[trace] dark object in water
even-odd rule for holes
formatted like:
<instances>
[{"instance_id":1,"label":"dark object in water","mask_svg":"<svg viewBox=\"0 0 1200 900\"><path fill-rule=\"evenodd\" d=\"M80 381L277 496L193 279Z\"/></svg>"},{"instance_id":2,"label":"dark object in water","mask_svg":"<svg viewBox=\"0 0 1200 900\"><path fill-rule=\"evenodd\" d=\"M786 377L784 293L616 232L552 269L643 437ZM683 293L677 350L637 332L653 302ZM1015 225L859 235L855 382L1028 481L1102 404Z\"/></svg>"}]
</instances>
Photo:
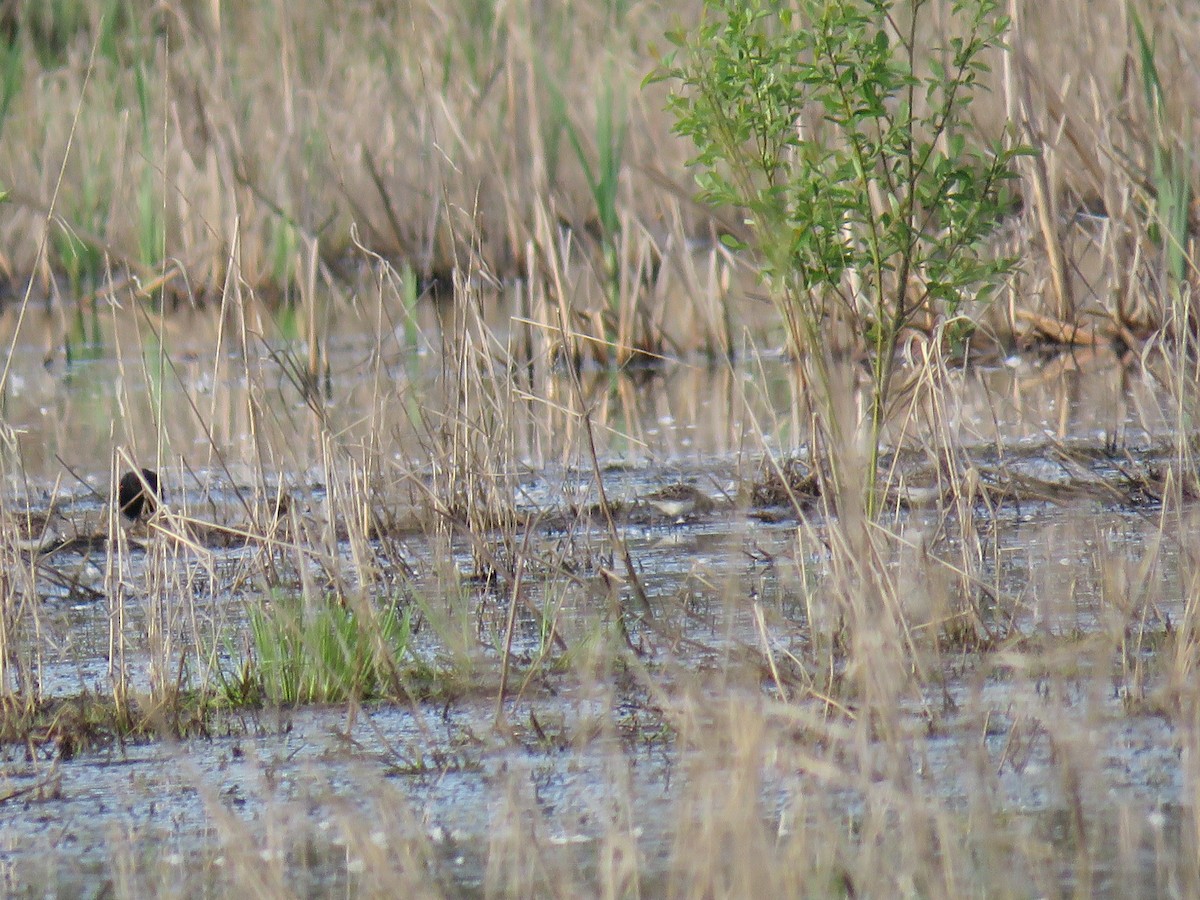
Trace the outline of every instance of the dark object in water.
<instances>
[{"instance_id":1,"label":"dark object in water","mask_svg":"<svg viewBox=\"0 0 1200 900\"><path fill-rule=\"evenodd\" d=\"M125 472L121 477L118 488L118 501L121 514L131 521L137 521L153 514L159 494L159 480L157 472L148 468L142 468L139 473L135 471Z\"/></svg>"}]
</instances>

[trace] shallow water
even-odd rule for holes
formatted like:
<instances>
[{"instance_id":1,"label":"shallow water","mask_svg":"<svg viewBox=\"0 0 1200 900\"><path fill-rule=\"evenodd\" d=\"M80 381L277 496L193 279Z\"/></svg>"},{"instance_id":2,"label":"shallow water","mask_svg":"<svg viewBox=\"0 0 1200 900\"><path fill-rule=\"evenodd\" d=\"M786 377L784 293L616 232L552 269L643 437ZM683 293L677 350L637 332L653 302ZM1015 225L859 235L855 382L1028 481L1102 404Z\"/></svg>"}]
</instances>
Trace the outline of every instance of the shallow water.
<instances>
[{"instance_id":1,"label":"shallow water","mask_svg":"<svg viewBox=\"0 0 1200 900\"><path fill-rule=\"evenodd\" d=\"M471 600L463 647L487 673L477 694L435 703L228 713L203 738L101 747L60 759L52 742L0 750L0 883L6 891L191 893L257 878L263 891L370 892L387 859L411 855L441 891L483 895L498 851L532 840L541 877L515 886L543 889L565 871L584 894L601 857L630 852L639 885L652 894L670 886L681 820L718 816L696 799L705 779L738 781L733 759L714 765L665 720L656 691L686 693L719 671L718 706L762 708L779 684L762 663L764 644L781 665L836 628L837 614L813 587L832 577L823 509L767 511L744 499L767 454L802 455L807 412L790 366L770 360L743 367L678 364L653 373L583 373L605 491L662 631L630 624L647 670L586 685L546 672L506 705L506 724L496 727L494 678L514 583L481 581L481 547L464 526L444 534L421 520L421 493L447 477L429 455L437 416L456 409L462 397L437 359L345 336L331 348L328 393L317 405L284 375L267 343L212 358L213 336L191 322L164 331L175 366L155 369L155 346L115 328L112 346L128 351L42 366L43 351L19 344L5 395L5 424L13 430L4 468L8 514L55 509L71 530L99 540L56 553L28 578L20 595L37 608L20 623L44 697L110 692L116 666L135 692L149 690L164 652L193 678L228 661L222 635L244 634L247 599L261 600L263 559L290 558L260 515L280 489L292 498L291 522L363 585L374 585L345 526L344 473L374 449L415 499L392 509L395 531L371 539L377 569L404 562L403 590L437 599L457 584ZM889 753L854 750L859 770L834 777L821 765L838 751L835 730L812 746L789 737L788 715L771 706L771 753L756 761L760 816L785 836L809 821L861 824L909 803L927 803L950 815L1002 817L1009 839L1041 841L1067 861L1043 883L1078 886L1082 870L1098 892L1153 892L1170 880L1197 782L1186 721L1143 703L1165 676L1114 671L1108 642L1183 620L1200 517L1187 505L1164 524L1161 505L1130 489L1128 474L1172 462L1170 405L1150 381L1105 358L1050 361L1022 359L952 373L950 422L993 498L970 508L976 531L903 493L938 483L936 436L906 433L886 568L915 606L963 589L950 575L942 593L914 583L929 553L970 570L996 649L988 654L922 645L942 671L920 696L902 691ZM533 609L551 609L569 643L587 644L616 602L633 603L628 579L601 587L601 571L622 574L601 516L586 512L600 500L577 418L528 397L570 398L569 379L553 372L508 394L503 504L524 518L525 564L551 573L528 581L511 649L516 659L534 660L545 646ZM160 467L171 514L252 534L232 543L193 527L188 547L142 526L116 538L108 512L110 475L134 461ZM1064 643L1070 674L1047 678L1004 647L1010 638ZM701 491L709 506L680 514L659 510L645 498L681 483ZM413 639L417 654L445 654L447 636L432 623ZM1154 585L1134 609L1113 601L1133 578ZM1079 826L1090 835L1088 864L1068 857ZM912 609L913 621L937 620L937 610ZM798 693L805 672L780 677ZM1076 818L1071 786L1087 799ZM170 585L159 597L141 586Z\"/></svg>"},{"instance_id":2,"label":"shallow water","mask_svg":"<svg viewBox=\"0 0 1200 900\"><path fill-rule=\"evenodd\" d=\"M688 753L677 747L602 735L560 747L539 745L526 726L507 738L493 731L490 704L457 704L453 710L395 708L319 709L251 714L231 727L235 735L176 743L162 742L84 754L69 762L22 761L22 751L9 751L4 758L5 824L0 863L9 891L47 884L60 893L94 893L124 866L138 873L133 883L150 882L190 891L220 882L246 866L284 867L279 882L300 893L351 890L363 885L361 864L373 850L392 852L413 841L430 846L437 857L437 882L455 894L483 894L488 847L501 840L534 841L540 852L577 875L618 834L636 848L642 882L652 886L668 878L667 860L687 791ZM985 784L989 805L1020 831L1044 832L1050 845L1071 841L1070 828L1054 821L1071 807L1061 777L1062 753L1049 732L1028 727L1050 713L1049 704L1026 686L990 684L974 703L962 695L964 713L910 759L916 796L967 809ZM1074 702L1052 712L1079 717L1089 747L1072 748L1074 760L1099 751L1082 775L1088 795L1087 827L1101 833L1091 874L1107 891L1130 884L1147 891L1175 851L1186 775L1170 729L1154 717L1129 717L1114 703ZM870 796L882 787L871 779L830 789L819 774L764 760L759 789L761 814L787 834L806 815L818 822L859 817L888 798ZM564 698L511 708L514 720L535 708L544 720L573 735L587 707ZM964 755L980 732L972 728L985 710L990 717L986 742ZM1011 749L1016 720L1034 736L1018 752Z\"/></svg>"}]
</instances>

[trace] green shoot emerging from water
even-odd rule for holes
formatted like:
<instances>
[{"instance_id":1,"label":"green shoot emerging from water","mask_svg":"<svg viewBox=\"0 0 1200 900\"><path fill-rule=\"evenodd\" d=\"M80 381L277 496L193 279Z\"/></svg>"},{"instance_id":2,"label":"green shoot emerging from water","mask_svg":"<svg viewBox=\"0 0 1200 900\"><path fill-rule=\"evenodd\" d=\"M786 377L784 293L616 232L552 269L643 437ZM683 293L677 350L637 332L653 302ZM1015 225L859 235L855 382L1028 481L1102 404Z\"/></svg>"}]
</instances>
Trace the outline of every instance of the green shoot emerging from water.
<instances>
[{"instance_id":1,"label":"green shoot emerging from water","mask_svg":"<svg viewBox=\"0 0 1200 900\"><path fill-rule=\"evenodd\" d=\"M235 700L259 699L278 704L343 701L349 699L366 699L394 694L399 662L407 651L410 632L409 616L392 605L382 610L353 610L332 601L317 608L309 608L302 598L280 596L264 608L251 607L249 618L253 653L240 674L239 682L227 688Z\"/></svg>"}]
</instances>

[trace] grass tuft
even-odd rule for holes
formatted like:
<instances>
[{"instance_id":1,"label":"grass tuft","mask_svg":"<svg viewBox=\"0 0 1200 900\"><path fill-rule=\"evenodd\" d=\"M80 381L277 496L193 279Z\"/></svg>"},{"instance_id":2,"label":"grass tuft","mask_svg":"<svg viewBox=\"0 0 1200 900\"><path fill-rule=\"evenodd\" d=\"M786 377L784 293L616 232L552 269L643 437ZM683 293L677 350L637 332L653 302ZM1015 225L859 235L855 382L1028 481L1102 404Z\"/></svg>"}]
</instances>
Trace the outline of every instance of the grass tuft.
<instances>
[{"instance_id":1,"label":"grass tuft","mask_svg":"<svg viewBox=\"0 0 1200 900\"><path fill-rule=\"evenodd\" d=\"M267 605L252 607L249 612L250 648L233 681L226 686L226 698L239 704L261 702L284 705L365 700L401 696L402 663L408 653L411 633L410 616L392 603L381 610L353 609L331 598L313 608L299 596L277 593Z\"/></svg>"}]
</instances>

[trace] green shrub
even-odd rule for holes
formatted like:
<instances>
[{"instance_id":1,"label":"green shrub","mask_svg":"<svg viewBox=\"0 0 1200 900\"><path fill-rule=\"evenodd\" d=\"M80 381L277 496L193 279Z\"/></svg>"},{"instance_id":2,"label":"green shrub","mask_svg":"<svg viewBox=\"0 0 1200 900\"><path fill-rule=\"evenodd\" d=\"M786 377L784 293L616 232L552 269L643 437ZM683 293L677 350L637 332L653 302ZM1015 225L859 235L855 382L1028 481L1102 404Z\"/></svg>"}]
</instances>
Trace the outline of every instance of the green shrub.
<instances>
[{"instance_id":1,"label":"green shrub","mask_svg":"<svg viewBox=\"0 0 1200 900\"><path fill-rule=\"evenodd\" d=\"M770 290L785 324L791 349L807 362L820 439L832 461L844 456L865 426L870 449L867 506L875 509L880 436L890 399L898 340L904 328L933 314L952 324L964 299L983 299L1012 262L988 252L984 242L1009 204L1004 191L1020 148L1010 141L984 142L967 115L991 51L1000 49L1007 24L993 0L960 0L949 4L949 33L923 49L921 25L933 0L902 3L891 0L706 0L699 26L667 35L676 48L653 78L677 82L670 103L679 133L694 140L701 197L712 204L742 208ZM848 430L831 370L838 351L866 348L871 358L871 394L864 419ZM847 332L860 347L837 346Z\"/></svg>"}]
</instances>

